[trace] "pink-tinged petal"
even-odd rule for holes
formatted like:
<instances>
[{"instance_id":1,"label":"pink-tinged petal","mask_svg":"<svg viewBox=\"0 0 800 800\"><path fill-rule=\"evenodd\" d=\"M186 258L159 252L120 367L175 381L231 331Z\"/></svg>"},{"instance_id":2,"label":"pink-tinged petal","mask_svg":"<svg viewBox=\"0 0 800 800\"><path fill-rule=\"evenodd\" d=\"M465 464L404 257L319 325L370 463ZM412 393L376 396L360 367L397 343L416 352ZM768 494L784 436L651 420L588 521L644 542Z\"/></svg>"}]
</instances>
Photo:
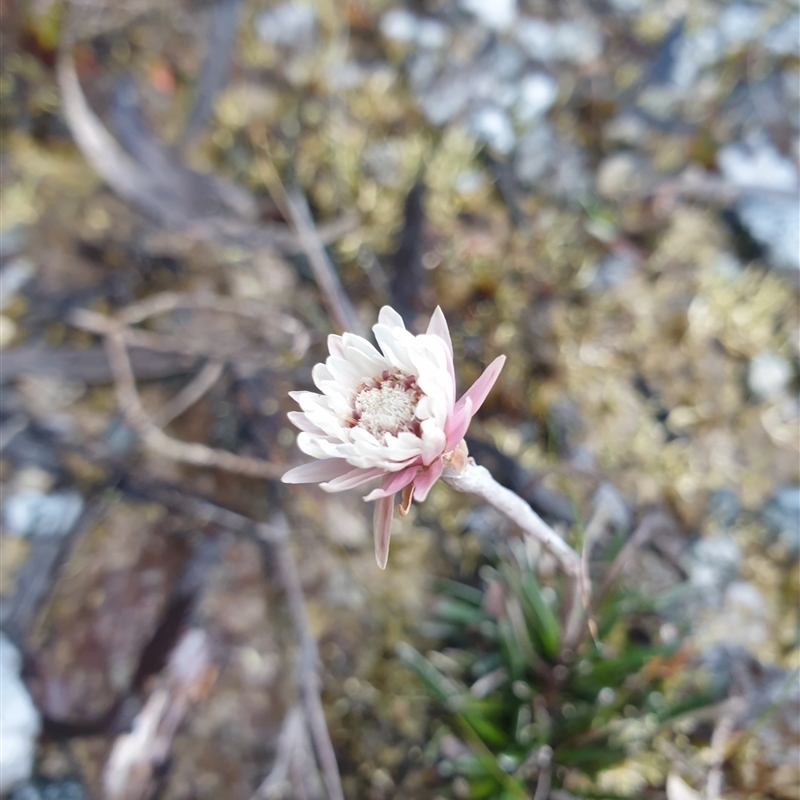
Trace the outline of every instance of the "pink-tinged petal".
<instances>
[{"instance_id":1,"label":"pink-tinged petal","mask_svg":"<svg viewBox=\"0 0 800 800\"><path fill-rule=\"evenodd\" d=\"M468 428L472 418L472 401L470 397L465 397L463 405L457 405L452 416L448 420L446 426L446 437L445 452L450 452L455 448L464 436Z\"/></svg>"},{"instance_id":2,"label":"pink-tinged petal","mask_svg":"<svg viewBox=\"0 0 800 800\"><path fill-rule=\"evenodd\" d=\"M383 476L386 471L380 468L375 467L371 468L359 468L353 469L345 474L339 476L328 482L320 484L322 489L329 492L337 492L342 491L356 487L376 478Z\"/></svg>"},{"instance_id":3,"label":"pink-tinged petal","mask_svg":"<svg viewBox=\"0 0 800 800\"><path fill-rule=\"evenodd\" d=\"M472 401L472 417L478 411L497 379L506 359L504 355L501 355L492 362L470 388L465 393L456 404L456 410L465 404L467 397Z\"/></svg>"},{"instance_id":4,"label":"pink-tinged petal","mask_svg":"<svg viewBox=\"0 0 800 800\"><path fill-rule=\"evenodd\" d=\"M403 320L399 313L389 306L383 306L379 312L378 323L391 328L398 327L405 329L405 325Z\"/></svg>"},{"instance_id":5,"label":"pink-tinged petal","mask_svg":"<svg viewBox=\"0 0 800 800\"><path fill-rule=\"evenodd\" d=\"M303 412L292 411L287 414L288 419L300 430L319 435L326 435L323 430L308 419L307 415Z\"/></svg>"},{"instance_id":6,"label":"pink-tinged petal","mask_svg":"<svg viewBox=\"0 0 800 800\"><path fill-rule=\"evenodd\" d=\"M421 456L423 464L427 466L436 458L445 452L446 441L446 437L445 433L434 419L429 419L420 422L421 434Z\"/></svg>"},{"instance_id":7,"label":"pink-tinged petal","mask_svg":"<svg viewBox=\"0 0 800 800\"><path fill-rule=\"evenodd\" d=\"M330 334L328 337L327 342L329 353L336 356L343 357L343 345L341 336L334 334Z\"/></svg>"},{"instance_id":8,"label":"pink-tinged petal","mask_svg":"<svg viewBox=\"0 0 800 800\"><path fill-rule=\"evenodd\" d=\"M420 468L419 465L414 465L395 473L392 473L386 477L381 486L368 494L364 499L366 501L371 501L393 495L404 488L413 481Z\"/></svg>"},{"instance_id":9,"label":"pink-tinged petal","mask_svg":"<svg viewBox=\"0 0 800 800\"><path fill-rule=\"evenodd\" d=\"M441 477L443 470L443 460L440 458L435 461L425 470L419 472L414 482L414 499L420 502L424 501L434 483Z\"/></svg>"},{"instance_id":10,"label":"pink-tinged petal","mask_svg":"<svg viewBox=\"0 0 800 800\"><path fill-rule=\"evenodd\" d=\"M385 569L387 564L395 499L395 495L377 499L375 505L373 518L375 555L377 563L380 569Z\"/></svg>"},{"instance_id":11,"label":"pink-tinged petal","mask_svg":"<svg viewBox=\"0 0 800 800\"><path fill-rule=\"evenodd\" d=\"M451 338L446 320L440 306L437 306L431 317L426 333L438 337L444 341L450 354L452 361L453 350Z\"/></svg>"},{"instance_id":12,"label":"pink-tinged petal","mask_svg":"<svg viewBox=\"0 0 800 800\"><path fill-rule=\"evenodd\" d=\"M283 483L292 484L310 483L327 481L352 471L352 466L342 459L333 458L315 461L288 470L281 478Z\"/></svg>"}]
</instances>

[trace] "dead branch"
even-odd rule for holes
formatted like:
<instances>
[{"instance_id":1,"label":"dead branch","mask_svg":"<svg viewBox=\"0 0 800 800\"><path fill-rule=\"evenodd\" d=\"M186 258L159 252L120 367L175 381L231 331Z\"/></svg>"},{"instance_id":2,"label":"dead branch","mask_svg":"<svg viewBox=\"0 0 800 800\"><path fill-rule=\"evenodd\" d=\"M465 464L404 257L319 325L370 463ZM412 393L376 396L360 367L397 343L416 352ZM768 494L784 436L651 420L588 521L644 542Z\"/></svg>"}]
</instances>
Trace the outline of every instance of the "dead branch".
<instances>
[{"instance_id":1,"label":"dead branch","mask_svg":"<svg viewBox=\"0 0 800 800\"><path fill-rule=\"evenodd\" d=\"M110 133L89 105L78 78L73 54L66 49L60 53L57 64L57 76L65 119L79 148L88 162L102 179L114 192L162 225L194 240L225 244L230 243L252 248L271 247L285 254L305 253L305 247L287 225L264 226L255 224L255 202L242 188L195 172L182 165L150 134L143 143L138 141L141 158L126 151ZM326 242L334 241L357 224L352 215L347 215L320 228L320 238ZM209 201L216 207L211 211L206 207Z\"/></svg>"},{"instance_id":2,"label":"dead branch","mask_svg":"<svg viewBox=\"0 0 800 800\"><path fill-rule=\"evenodd\" d=\"M203 397L213 386L223 373L225 364L219 361L212 360L205 365L193 380L153 415L152 422L158 428L162 428L181 415Z\"/></svg>"},{"instance_id":3,"label":"dead branch","mask_svg":"<svg viewBox=\"0 0 800 800\"><path fill-rule=\"evenodd\" d=\"M199 443L189 443L172 438L156 427L141 404L120 323L111 321L105 335L105 344L114 380L114 386L118 403L125 419L138 433L147 447L165 457L175 461L202 467L212 467L247 476L272 479L277 478L285 471L285 467L256 458L240 456Z\"/></svg>"},{"instance_id":4,"label":"dead branch","mask_svg":"<svg viewBox=\"0 0 800 800\"><path fill-rule=\"evenodd\" d=\"M308 765L313 763L305 716L301 705L295 705L287 714L284 719L278 739L276 756L272 769L251 798L251 800L286 800L297 797L298 790L304 791L305 787L296 787L293 778L293 767L298 761L302 763L301 780L307 777Z\"/></svg>"},{"instance_id":5,"label":"dead branch","mask_svg":"<svg viewBox=\"0 0 800 800\"><path fill-rule=\"evenodd\" d=\"M298 668L298 682L312 741L330 800L345 800L335 754L328 730L321 699L319 675L317 670L318 658L317 646L308 622L304 593L293 557L288 546L289 528L285 517L280 512L274 516L272 525L265 532L273 552L278 571L286 596L287 604L300 644L300 656ZM257 531L261 534L262 526L257 525Z\"/></svg>"},{"instance_id":6,"label":"dead branch","mask_svg":"<svg viewBox=\"0 0 800 800\"><path fill-rule=\"evenodd\" d=\"M710 745L710 766L706 786L705 800L718 800L722 787L722 770L726 757L726 746L733 732L735 726L747 706L743 697L732 697L725 704L712 734Z\"/></svg>"},{"instance_id":7,"label":"dead branch","mask_svg":"<svg viewBox=\"0 0 800 800\"><path fill-rule=\"evenodd\" d=\"M661 511L656 510L647 513L629 538L607 570L600 588L596 596L596 605L604 598L637 549L643 546L660 530L674 527L674 523L668 515Z\"/></svg>"},{"instance_id":8,"label":"dead branch","mask_svg":"<svg viewBox=\"0 0 800 800\"><path fill-rule=\"evenodd\" d=\"M326 252L311 215L305 195L298 190L290 194L284 186L269 154L268 146L265 138L261 145L267 157L256 160L263 181L278 208L297 239L302 251L306 256L320 290L322 298L332 320L341 330L356 333L364 337L365 332Z\"/></svg>"}]
</instances>

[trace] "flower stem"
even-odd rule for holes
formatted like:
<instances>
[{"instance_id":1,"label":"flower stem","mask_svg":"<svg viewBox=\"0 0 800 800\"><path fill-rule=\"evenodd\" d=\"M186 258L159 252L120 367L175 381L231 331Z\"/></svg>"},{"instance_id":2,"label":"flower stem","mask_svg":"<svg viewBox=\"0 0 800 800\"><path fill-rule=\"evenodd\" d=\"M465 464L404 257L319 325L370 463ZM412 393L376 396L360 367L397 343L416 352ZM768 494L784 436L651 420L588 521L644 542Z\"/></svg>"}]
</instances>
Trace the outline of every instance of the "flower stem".
<instances>
[{"instance_id":1,"label":"flower stem","mask_svg":"<svg viewBox=\"0 0 800 800\"><path fill-rule=\"evenodd\" d=\"M564 648L571 648L579 635L583 620L583 606L581 596L581 561L579 555L517 494L498 483L486 468L476 464L470 459L461 473L451 468L446 469L441 479L456 491L476 495L491 505L521 528L527 534L552 553L558 560L571 585L571 594L564 638Z\"/></svg>"}]
</instances>

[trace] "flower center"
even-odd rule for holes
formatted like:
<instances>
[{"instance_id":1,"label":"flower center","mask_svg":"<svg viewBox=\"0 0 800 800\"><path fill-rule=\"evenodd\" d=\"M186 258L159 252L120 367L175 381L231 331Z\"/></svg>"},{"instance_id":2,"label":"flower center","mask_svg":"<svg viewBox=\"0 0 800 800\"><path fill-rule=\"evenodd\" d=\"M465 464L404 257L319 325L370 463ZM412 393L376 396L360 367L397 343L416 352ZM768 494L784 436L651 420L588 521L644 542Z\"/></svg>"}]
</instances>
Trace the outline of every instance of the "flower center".
<instances>
[{"instance_id":1,"label":"flower center","mask_svg":"<svg viewBox=\"0 0 800 800\"><path fill-rule=\"evenodd\" d=\"M416 408L422 393L418 386L414 377L386 371L382 376L361 386L354 401L353 425L364 428L380 440L386 432L394 435L404 430L418 433L419 423L415 417Z\"/></svg>"}]
</instances>

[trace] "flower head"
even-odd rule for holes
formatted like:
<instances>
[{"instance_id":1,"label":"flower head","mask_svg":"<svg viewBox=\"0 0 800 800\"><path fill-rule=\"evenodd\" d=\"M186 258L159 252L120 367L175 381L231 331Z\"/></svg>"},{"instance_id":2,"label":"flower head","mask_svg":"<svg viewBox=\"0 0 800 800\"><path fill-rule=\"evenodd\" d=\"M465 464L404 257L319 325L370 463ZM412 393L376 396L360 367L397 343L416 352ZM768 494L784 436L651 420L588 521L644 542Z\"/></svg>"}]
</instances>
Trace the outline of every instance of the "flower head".
<instances>
[{"instance_id":1,"label":"flower head","mask_svg":"<svg viewBox=\"0 0 800 800\"><path fill-rule=\"evenodd\" d=\"M375 502L374 525L376 560L385 569L396 493L402 492L401 513L407 513L412 498L422 502L446 465L463 463L467 451L463 438L471 419L482 404L501 371L505 357L497 357L458 402L455 398L455 379L452 344L442 309L436 308L425 334L415 335L406 329L401 316L385 305L373 330L380 350L358 335L348 333L328 336L329 358L313 368L312 377L320 392L291 392L303 411L289 413L290 420L300 429L298 448L318 460L289 470L281 479L286 483L318 482L327 492L343 491L381 477L381 484L364 498Z\"/></svg>"}]
</instances>

